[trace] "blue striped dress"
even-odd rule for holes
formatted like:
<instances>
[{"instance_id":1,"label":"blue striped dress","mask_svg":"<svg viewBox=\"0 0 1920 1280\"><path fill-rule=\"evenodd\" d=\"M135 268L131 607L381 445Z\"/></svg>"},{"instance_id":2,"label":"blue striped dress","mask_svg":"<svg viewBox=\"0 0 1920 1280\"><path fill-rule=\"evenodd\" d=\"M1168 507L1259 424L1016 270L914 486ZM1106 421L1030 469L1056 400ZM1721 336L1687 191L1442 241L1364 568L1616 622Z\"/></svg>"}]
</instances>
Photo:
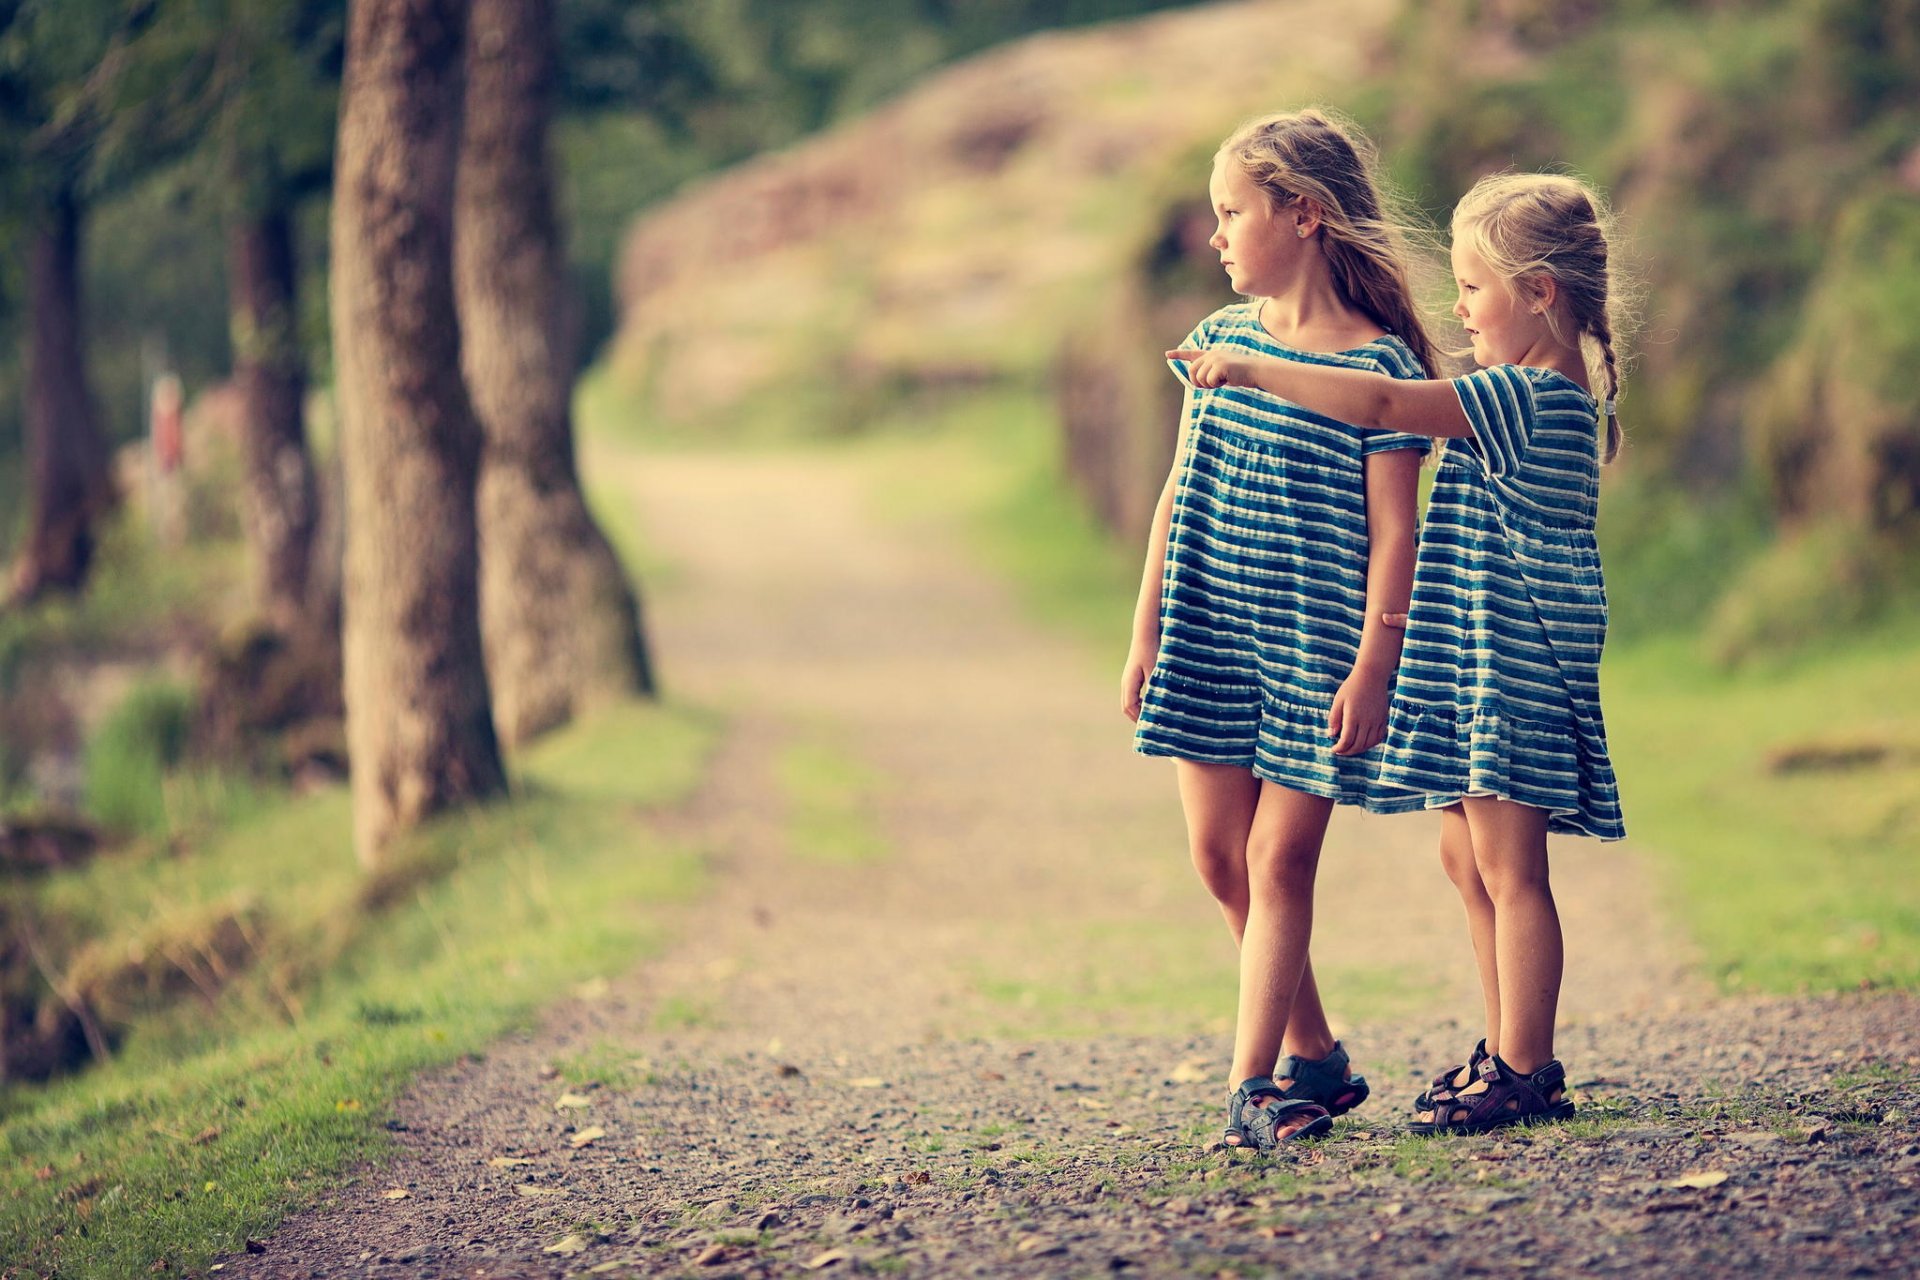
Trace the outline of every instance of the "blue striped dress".
<instances>
[{"instance_id":1,"label":"blue striped dress","mask_svg":"<svg viewBox=\"0 0 1920 1280\"><path fill-rule=\"evenodd\" d=\"M1601 715L1598 676L1608 605L1594 535L1599 466L1597 408L1590 395L1558 371L1501 364L1453 381L1473 436L1449 441L1436 476L1420 540L1413 596L1379 784L1424 793L1428 808L1446 807L1466 795L1490 795L1545 809L1551 831L1619 840L1625 832Z\"/></svg>"},{"instance_id":2,"label":"blue striped dress","mask_svg":"<svg viewBox=\"0 0 1920 1280\"><path fill-rule=\"evenodd\" d=\"M1353 665L1363 629L1368 552L1363 457L1382 450L1430 447L1426 437L1353 428L1261 391L1235 387L1196 391L1189 382L1182 453L1163 567L1160 652L1143 691L1135 748L1144 754L1234 765L1288 788L1350 804L1369 803L1379 760L1379 748L1359 756L1334 756L1327 728L1331 700ZM1391 334L1346 352L1310 353L1282 344L1265 331L1255 301L1227 306L1203 321L1182 343L1190 348L1230 347L1265 356L1414 378L1425 374L1407 345ZM1392 812L1422 808L1421 796L1396 792L1387 800Z\"/></svg>"}]
</instances>

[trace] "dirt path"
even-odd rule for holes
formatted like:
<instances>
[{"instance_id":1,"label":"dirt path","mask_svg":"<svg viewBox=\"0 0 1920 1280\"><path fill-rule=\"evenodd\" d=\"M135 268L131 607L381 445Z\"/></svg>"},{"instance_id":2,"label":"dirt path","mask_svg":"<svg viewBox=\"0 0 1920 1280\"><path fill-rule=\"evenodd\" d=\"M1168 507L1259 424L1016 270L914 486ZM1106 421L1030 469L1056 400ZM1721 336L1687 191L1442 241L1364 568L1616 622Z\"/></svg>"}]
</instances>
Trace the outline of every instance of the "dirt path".
<instances>
[{"instance_id":1,"label":"dirt path","mask_svg":"<svg viewBox=\"0 0 1920 1280\"><path fill-rule=\"evenodd\" d=\"M1282 1159L1204 1155L1225 1067L1231 948L1185 861L1169 766L1132 757L1104 663L1022 619L1006 592L927 528L907 535L873 517L859 466L825 455L598 459L628 484L654 543L678 569L651 601L657 642L676 696L728 709L736 724L709 786L681 818L715 850L719 886L670 955L479 1061L421 1081L400 1107L405 1154L225 1269L243 1275L793 1274L806 1267L948 1275L1341 1273L1434 1274L1535 1265L1559 1271L1874 1273L1909 1255L1919 1198L1920 1018L1910 998L1725 1005L1692 986L1632 851L1571 842L1555 861L1570 943L1563 1051L1594 1122L1495 1141L1431 1144L1398 1138L1394 1126L1422 1071L1464 1048L1476 1003L1455 900L1434 859L1431 821L1341 816L1328 840L1315 956L1351 1049L1379 1092L1330 1142ZM799 761L822 762L859 800L828 827L877 852L853 863L818 856L804 797L784 782ZM584 1089L554 1075L585 1061L600 1079ZM1667 1185L1696 1172L1728 1176L1707 1188ZM590 1124L606 1135L578 1150L569 1138Z\"/></svg>"}]
</instances>

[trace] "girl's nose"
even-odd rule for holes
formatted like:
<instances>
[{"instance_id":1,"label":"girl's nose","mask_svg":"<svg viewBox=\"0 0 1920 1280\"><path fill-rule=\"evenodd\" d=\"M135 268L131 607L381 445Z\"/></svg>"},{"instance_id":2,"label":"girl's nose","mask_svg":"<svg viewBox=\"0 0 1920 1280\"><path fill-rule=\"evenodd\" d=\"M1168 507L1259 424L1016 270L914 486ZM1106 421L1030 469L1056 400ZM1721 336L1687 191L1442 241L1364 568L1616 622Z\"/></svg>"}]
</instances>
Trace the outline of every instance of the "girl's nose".
<instances>
[{"instance_id":1,"label":"girl's nose","mask_svg":"<svg viewBox=\"0 0 1920 1280\"><path fill-rule=\"evenodd\" d=\"M1224 231L1218 228L1208 241L1209 246L1213 248L1217 251L1225 247Z\"/></svg>"}]
</instances>

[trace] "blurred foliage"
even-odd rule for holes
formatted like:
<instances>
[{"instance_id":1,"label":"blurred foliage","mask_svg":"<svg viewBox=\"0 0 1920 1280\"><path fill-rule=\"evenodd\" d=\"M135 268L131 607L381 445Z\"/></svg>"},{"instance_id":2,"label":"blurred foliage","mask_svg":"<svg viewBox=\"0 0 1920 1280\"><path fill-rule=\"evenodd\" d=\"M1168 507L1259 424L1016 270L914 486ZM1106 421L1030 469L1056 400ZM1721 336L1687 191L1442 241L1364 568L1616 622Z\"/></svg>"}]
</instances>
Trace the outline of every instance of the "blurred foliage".
<instances>
[{"instance_id":1,"label":"blurred foliage","mask_svg":"<svg viewBox=\"0 0 1920 1280\"><path fill-rule=\"evenodd\" d=\"M185 749L193 711L191 694L185 687L171 680L154 680L135 685L100 726L86 748L86 804L88 811L110 829L129 834L164 836L170 826L164 785L167 771L179 764Z\"/></svg>"},{"instance_id":2,"label":"blurred foliage","mask_svg":"<svg viewBox=\"0 0 1920 1280\"><path fill-rule=\"evenodd\" d=\"M96 200L83 248L91 369L106 431L113 440L131 439L143 429L145 382L157 360L172 365L192 394L224 376L229 367L222 219L283 191L298 202L304 336L314 370L327 369L325 212L346 0L20 0L0 6L0 556L10 551L21 502L9 484L20 445L21 374L18 336L24 238L34 172L26 152L62 140L52 159ZM872 107L934 66L1029 31L1128 16L1190 0L719 0L558 0L562 58L557 146L584 365L614 326L610 276L621 233L634 215L694 178Z\"/></svg>"}]
</instances>

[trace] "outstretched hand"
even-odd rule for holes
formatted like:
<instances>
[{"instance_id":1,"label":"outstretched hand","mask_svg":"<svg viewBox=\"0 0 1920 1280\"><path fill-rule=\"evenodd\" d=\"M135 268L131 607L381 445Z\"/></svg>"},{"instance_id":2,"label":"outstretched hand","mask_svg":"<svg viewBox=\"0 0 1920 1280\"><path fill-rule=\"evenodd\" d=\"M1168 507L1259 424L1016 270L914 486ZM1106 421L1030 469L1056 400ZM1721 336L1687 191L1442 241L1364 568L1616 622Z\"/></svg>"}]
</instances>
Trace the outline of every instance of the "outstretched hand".
<instances>
[{"instance_id":1,"label":"outstretched hand","mask_svg":"<svg viewBox=\"0 0 1920 1280\"><path fill-rule=\"evenodd\" d=\"M1198 389L1210 389L1225 385L1254 386L1251 358L1218 350L1195 350L1182 348L1166 352L1166 358L1171 361L1180 361L1187 365L1186 375L1189 382Z\"/></svg>"}]
</instances>

